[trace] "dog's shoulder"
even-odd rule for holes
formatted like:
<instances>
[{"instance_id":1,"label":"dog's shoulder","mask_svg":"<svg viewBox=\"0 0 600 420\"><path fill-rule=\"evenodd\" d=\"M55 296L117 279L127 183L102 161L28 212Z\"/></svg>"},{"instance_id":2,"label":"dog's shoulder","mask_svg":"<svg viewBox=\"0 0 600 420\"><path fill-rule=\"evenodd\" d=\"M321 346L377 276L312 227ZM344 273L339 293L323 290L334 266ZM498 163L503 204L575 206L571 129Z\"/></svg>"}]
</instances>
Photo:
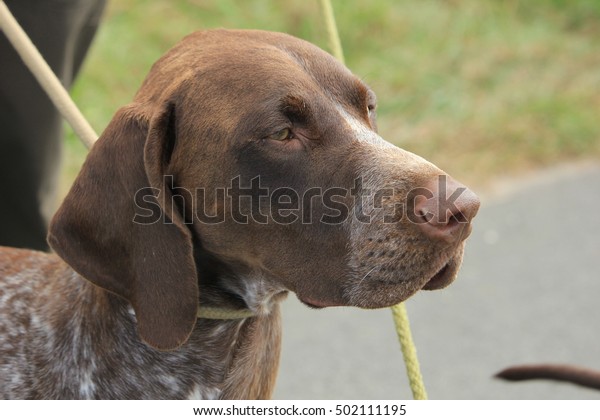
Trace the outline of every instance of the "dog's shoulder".
<instances>
[{"instance_id":1,"label":"dog's shoulder","mask_svg":"<svg viewBox=\"0 0 600 420\"><path fill-rule=\"evenodd\" d=\"M58 278L63 277L72 270L55 254L23 249L4 247L0 247L0 313L5 314L9 307L18 304L22 306L23 302L19 303L20 299L30 300L43 289L52 285L53 281ZM18 294L19 299L15 299Z\"/></svg>"}]
</instances>

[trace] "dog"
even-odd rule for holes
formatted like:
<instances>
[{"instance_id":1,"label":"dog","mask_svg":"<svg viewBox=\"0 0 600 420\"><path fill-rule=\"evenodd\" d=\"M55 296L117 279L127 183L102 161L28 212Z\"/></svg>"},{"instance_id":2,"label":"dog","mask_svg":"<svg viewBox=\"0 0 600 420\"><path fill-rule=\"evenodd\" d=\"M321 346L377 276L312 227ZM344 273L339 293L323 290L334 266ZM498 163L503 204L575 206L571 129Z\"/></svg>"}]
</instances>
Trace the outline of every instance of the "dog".
<instances>
[{"instance_id":1,"label":"dog","mask_svg":"<svg viewBox=\"0 0 600 420\"><path fill-rule=\"evenodd\" d=\"M185 38L155 63L131 104L120 109L92 148L76 180L50 224L48 240L55 254L8 248L0 250L0 394L3 398L78 399L269 399L275 386L280 350L280 303L290 291L309 307L350 306L375 309L399 303L422 289L440 289L453 282L461 263L465 241L479 207L478 196L426 160L385 141L376 133L375 94L336 59L309 43L285 34L257 31L215 30L195 33ZM217 314L203 315L203 309L215 309Z\"/></svg>"}]
</instances>

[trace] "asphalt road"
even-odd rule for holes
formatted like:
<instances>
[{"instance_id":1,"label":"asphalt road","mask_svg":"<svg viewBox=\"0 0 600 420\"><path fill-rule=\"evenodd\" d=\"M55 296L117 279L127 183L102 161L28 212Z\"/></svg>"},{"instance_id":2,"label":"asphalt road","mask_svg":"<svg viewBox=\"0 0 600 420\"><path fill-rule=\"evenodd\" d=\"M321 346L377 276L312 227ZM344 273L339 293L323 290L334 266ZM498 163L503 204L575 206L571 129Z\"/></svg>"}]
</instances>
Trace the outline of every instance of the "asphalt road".
<instances>
[{"instance_id":1,"label":"asphalt road","mask_svg":"<svg viewBox=\"0 0 600 420\"><path fill-rule=\"evenodd\" d=\"M406 303L428 394L431 399L599 399L600 392L569 385L540 381L525 383L507 383L492 378L494 373L509 365L532 362L550 362L573 363L600 369L600 335L597 327L600 317L600 163L573 168L555 170L516 184L509 191L484 200L468 245L462 270L454 284L443 291L421 292ZM310 310L291 297L284 304L284 338L281 370L274 399L411 399L410 393L390 311L343 308Z\"/></svg>"}]
</instances>

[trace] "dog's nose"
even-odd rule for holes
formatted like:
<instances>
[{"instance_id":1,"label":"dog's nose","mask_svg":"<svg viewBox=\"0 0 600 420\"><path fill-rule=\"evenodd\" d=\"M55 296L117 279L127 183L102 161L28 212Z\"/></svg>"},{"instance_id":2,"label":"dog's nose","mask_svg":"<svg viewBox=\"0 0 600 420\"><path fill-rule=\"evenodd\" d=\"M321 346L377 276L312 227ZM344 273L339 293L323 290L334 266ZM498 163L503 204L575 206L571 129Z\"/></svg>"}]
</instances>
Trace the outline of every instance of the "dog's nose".
<instances>
[{"instance_id":1,"label":"dog's nose","mask_svg":"<svg viewBox=\"0 0 600 420\"><path fill-rule=\"evenodd\" d=\"M476 194L463 185L447 175L441 175L429 182L414 198L414 221L425 235L431 239L442 240L449 243L458 242L465 239L471 233L471 222L477 213L480 206L480 201Z\"/></svg>"}]
</instances>

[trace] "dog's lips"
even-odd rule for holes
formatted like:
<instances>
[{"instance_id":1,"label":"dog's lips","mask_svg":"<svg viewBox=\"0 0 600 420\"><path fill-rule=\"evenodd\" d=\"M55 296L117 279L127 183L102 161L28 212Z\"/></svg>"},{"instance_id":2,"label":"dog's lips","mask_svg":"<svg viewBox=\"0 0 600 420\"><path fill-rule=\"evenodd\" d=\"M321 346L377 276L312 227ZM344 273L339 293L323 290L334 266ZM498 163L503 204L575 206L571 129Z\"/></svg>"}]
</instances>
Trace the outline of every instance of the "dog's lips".
<instances>
[{"instance_id":1,"label":"dog's lips","mask_svg":"<svg viewBox=\"0 0 600 420\"><path fill-rule=\"evenodd\" d=\"M444 265L441 269L428 280L422 288L424 290L435 290L444 288L450 284L454 279L457 273L458 269L457 265L454 259L452 259Z\"/></svg>"},{"instance_id":2,"label":"dog's lips","mask_svg":"<svg viewBox=\"0 0 600 420\"><path fill-rule=\"evenodd\" d=\"M430 274L419 278L415 278L409 283L404 283L401 281L376 281L369 284L364 284L365 289L360 295L362 300L356 301L341 299L317 297L310 293L303 293L300 291L296 291L297 298L306 306L313 309L320 309L328 307L343 306L354 306L366 308L380 308L390 306L407 299L420 290L435 290L442 289L448 286L453 282L457 275L462 261L462 252L457 252L453 255L432 263ZM363 299L371 294L376 299L372 301ZM396 293L401 290L401 297ZM363 276L363 281L364 279L368 276Z\"/></svg>"},{"instance_id":3,"label":"dog's lips","mask_svg":"<svg viewBox=\"0 0 600 420\"><path fill-rule=\"evenodd\" d=\"M322 309L328 307L336 306L340 306L341 305L333 303L329 303L322 301L317 300L307 297L302 297L297 295L297 296L301 303L302 303L312 309Z\"/></svg>"},{"instance_id":4,"label":"dog's lips","mask_svg":"<svg viewBox=\"0 0 600 420\"><path fill-rule=\"evenodd\" d=\"M318 303L309 299L304 299L299 297L300 302L301 302L306 306L307 306L312 309L322 309L328 306L321 303Z\"/></svg>"}]
</instances>

